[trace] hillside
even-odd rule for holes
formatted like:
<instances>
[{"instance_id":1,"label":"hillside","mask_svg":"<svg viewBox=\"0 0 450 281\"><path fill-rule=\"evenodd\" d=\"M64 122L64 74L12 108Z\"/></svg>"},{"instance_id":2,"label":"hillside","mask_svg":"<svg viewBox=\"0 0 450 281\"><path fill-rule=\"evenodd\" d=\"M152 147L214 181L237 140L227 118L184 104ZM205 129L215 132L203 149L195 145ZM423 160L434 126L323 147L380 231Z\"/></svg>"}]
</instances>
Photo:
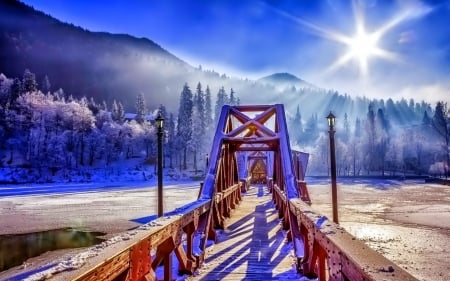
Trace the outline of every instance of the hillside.
<instances>
[{"instance_id":1,"label":"hillside","mask_svg":"<svg viewBox=\"0 0 450 281\"><path fill-rule=\"evenodd\" d=\"M140 91L149 97L159 96L162 100L154 101L155 105L169 101L167 97L177 96L187 74L194 72L194 68L170 53L151 40L144 38L137 38L122 34L112 34L104 32L91 32L80 27L62 22L17 1L11 0L0 0L0 44L2 52L0 52L0 73L4 73L8 77L22 77L26 67L35 73L39 85L46 75L49 77L52 92L61 88L67 93L79 97L85 95L110 102L114 99L122 100L128 107L133 106L134 98ZM173 90L168 88L168 84L175 86Z\"/></svg>"},{"instance_id":2,"label":"hillside","mask_svg":"<svg viewBox=\"0 0 450 281\"><path fill-rule=\"evenodd\" d=\"M324 116L332 109L340 119L347 113L349 120L353 123L357 117L364 118L370 103L375 102L375 108L385 107L393 122L404 125L410 122L419 123L428 105L422 102L417 106L409 101L375 101L365 98L354 98L334 90L323 89L320 85L316 86L289 73L275 73L254 81L246 79L230 77L211 70L193 67L149 39L133 37L129 35L89 31L75 25L62 22L20 2L12 0L0 0L0 72L9 78L22 78L25 68L36 74L36 80L41 86L46 74L50 81L50 91L53 92L61 88L67 96L72 95L77 98L92 97L98 102L106 101L109 107L114 99L121 101L127 111L135 111L136 96L140 93L144 94L148 109L153 109L164 103L169 112L177 113L180 94L185 82L194 90L200 81L205 89L208 84L214 99L218 91L223 86L228 94L232 88L242 103L248 104L281 103L285 104L289 117L293 117L299 105L304 122L313 115Z\"/></svg>"}]
</instances>

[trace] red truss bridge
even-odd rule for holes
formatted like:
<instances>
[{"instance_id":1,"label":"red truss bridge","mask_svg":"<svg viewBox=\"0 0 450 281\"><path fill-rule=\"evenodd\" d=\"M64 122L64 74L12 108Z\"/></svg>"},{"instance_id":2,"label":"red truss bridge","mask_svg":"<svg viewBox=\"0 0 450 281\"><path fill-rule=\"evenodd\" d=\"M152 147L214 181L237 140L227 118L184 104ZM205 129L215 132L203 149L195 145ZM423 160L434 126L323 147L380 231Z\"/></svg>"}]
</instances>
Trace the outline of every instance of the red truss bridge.
<instances>
[{"instance_id":1,"label":"red truss bridge","mask_svg":"<svg viewBox=\"0 0 450 281\"><path fill-rule=\"evenodd\" d=\"M286 280L290 278L311 278L315 280L417 280L408 273L355 238L338 225L310 209L311 202L304 178L308 160L308 154L291 150L283 104L273 105L223 106L211 149L209 167L199 192L198 199L140 228L129 238L95 251L85 259L83 265L75 269L54 274L51 280L108 280L123 281L177 280L177 273L192 275L188 280Z\"/></svg>"}]
</instances>

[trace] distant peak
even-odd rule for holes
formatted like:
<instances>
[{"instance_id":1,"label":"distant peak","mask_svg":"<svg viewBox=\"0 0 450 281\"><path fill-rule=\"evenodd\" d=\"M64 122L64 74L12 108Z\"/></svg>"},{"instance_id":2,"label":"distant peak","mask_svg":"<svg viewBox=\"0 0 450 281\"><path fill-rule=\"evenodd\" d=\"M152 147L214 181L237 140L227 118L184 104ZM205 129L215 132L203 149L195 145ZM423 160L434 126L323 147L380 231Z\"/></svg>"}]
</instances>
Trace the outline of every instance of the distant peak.
<instances>
[{"instance_id":1,"label":"distant peak","mask_svg":"<svg viewBox=\"0 0 450 281\"><path fill-rule=\"evenodd\" d=\"M285 72L281 73L275 73L268 76L266 76L260 79L261 80L275 80L281 82L288 82L286 81L295 82L303 82L303 80L292 74Z\"/></svg>"},{"instance_id":2,"label":"distant peak","mask_svg":"<svg viewBox=\"0 0 450 281\"><path fill-rule=\"evenodd\" d=\"M292 86L299 87L316 88L315 86L308 82L290 73L284 72L280 72L282 73L275 73L264 77L257 80L259 82L267 84L271 84L279 87L283 87Z\"/></svg>"}]
</instances>

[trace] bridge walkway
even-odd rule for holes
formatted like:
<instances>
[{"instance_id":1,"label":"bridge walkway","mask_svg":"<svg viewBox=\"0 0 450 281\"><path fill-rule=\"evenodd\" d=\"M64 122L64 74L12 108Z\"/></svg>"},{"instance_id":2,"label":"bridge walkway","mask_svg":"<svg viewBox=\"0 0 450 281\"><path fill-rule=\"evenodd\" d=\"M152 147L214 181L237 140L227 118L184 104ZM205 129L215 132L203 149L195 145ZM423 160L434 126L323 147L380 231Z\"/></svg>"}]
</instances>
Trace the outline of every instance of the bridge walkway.
<instances>
[{"instance_id":1,"label":"bridge walkway","mask_svg":"<svg viewBox=\"0 0 450 281\"><path fill-rule=\"evenodd\" d=\"M281 223L267 187L262 185L257 185L250 188L245 195L244 199L233 212L231 218L226 220L226 226L224 230L218 230L218 242L207 249L205 262L199 270L199 275L191 277L188 280L260 280L282 280L297 279L301 276L295 271L292 243L287 243L286 232L280 231Z\"/></svg>"}]
</instances>

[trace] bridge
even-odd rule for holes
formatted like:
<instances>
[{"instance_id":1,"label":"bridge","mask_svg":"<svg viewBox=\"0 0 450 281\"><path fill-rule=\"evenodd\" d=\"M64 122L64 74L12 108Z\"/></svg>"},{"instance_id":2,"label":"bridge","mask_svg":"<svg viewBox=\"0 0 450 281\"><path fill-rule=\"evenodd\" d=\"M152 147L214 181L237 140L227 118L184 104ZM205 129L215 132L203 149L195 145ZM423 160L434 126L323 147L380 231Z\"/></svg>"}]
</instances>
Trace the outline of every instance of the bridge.
<instances>
[{"instance_id":1,"label":"bridge","mask_svg":"<svg viewBox=\"0 0 450 281\"><path fill-rule=\"evenodd\" d=\"M417 280L413 276L355 238L338 225L310 209L311 203L304 178L307 162L307 155L291 150L283 104L253 106L223 106L211 149L209 166L197 200L169 213L146 225L86 251L53 269L48 273L52 280L106 280L123 281L177 280L177 274L193 275L187 280L282 280L287 272L294 271L294 277L318 280Z\"/></svg>"}]
</instances>

